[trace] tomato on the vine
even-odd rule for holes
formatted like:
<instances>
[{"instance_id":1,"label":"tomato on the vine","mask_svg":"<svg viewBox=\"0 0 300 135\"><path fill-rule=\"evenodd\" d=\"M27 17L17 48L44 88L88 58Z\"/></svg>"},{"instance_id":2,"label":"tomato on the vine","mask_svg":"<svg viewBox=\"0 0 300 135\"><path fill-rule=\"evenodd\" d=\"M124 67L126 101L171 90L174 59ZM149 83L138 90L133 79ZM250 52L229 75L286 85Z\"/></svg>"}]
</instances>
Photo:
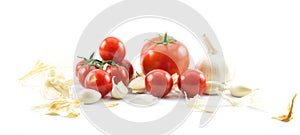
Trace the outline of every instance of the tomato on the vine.
<instances>
[{"instance_id":1,"label":"tomato on the vine","mask_svg":"<svg viewBox=\"0 0 300 135\"><path fill-rule=\"evenodd\" d=\"M115 76L114 80L116 84L117 83L121 81L127 86L129 82L129 76L128 72L126 68L122 66L108 66L105 71L113 78Z\"/></svg>"},{"instance_id":2,"label":"tomato on the vine","mask_svg":"<svg viewBox=\"0 0 300 135\"><path fill-rule=\"evenodd\" d=\"M188 97L193 97L198 94L201 95L202 95L206 88L206 80L205 75L201 72L196 70L188 69L179 76L178 81L178 88L182 91L186 93Z\"/></svg>"},{"instance_id":3,"label":"tomato on the vine","mask_svg":"<svg viewBox=\"0 0 300 135\"><path fill-rule=\"evenodd\" d=\"M112 79L110 75L106 72L103 70L100 69L96 69L89 72L85 79L84 87L91 89L92 89L96 90L100 92L102 96L103 97L109 93L112 89Z\"/></svg>"},{"instance_id":4,"label":"tomato on the vine","mask_svg":"<svg viewBox=\"0 0 300 135\"><path fill-rule=\"evenodd\" d=\"M134 70L132 64L130 63L131 62L125 59L120 63L119 62L120 65L126 68L129 74L129 79L131 79L134 73Z\"/></svg>"},{"instance_id":5,"label":"tomato on the vine","mask_svg":"<svg viewBox=\"0 0 300 135\"><path fill-rule=\"evenodd\" d=\"M106 37L101 43L99 47L99 53L102 59L105 60L112 60L116 62L121 62L124 58L126 53L125 46L122 41L115 37Z\"/></svg>"},{"instance_id":6,"label":"tomato on the vine","mask_svg":"<svg viewBox=\"0 0 300 135\"><path fill-rule=\"evenodd\" d=\"M164 36L159 35L159 37L156 37L150 40L143 46L140 57L140 61L142 69L144 74L146 74L152 70L155 69L161 69L166 71L171 75L175 73L180 74L189 68L189 54L188 50L185 45L171 37L169 37L166 32Z\"/></svg>"},{"instance_id":7,"label":"tomato on the vine","mask_svg":"<svg viewBox=\"0 0 300 135\"><path fill-rule=\"evenodd\" d=\"M166 96L171 90L173 85L173 80L170 74L167 72L163 70L159 69L156 69L151 71L146 75L145 82L146 86L146 90L151 94L156 97L162 98Z\"/></svg>"},{"instance_id":8,"label":"tomato on the vine","mask_svg":"<svg viewBox=\"0 0 300 135\"><path fill-rule=\"evenodd\" d=\"M98 68L95 66L85 65L81 65L83 66L80 66L78 70L77 75L79 82L83 87L84 85L85 79L88 73L93 70Z\"/></svg>"}]
</instances>

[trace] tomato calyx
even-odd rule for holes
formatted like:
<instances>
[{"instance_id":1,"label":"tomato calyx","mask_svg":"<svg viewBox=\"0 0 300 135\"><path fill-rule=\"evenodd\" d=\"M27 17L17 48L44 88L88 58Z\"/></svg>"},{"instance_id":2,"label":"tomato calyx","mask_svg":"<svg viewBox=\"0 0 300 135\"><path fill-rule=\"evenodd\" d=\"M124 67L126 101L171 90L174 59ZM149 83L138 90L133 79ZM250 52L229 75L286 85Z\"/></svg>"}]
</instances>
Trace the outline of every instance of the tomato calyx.
<instances>
[{"instance_id":1,"label":"tomato calyx","mask_svg":"<svg viewBox=\"0 0 300 135\"><path fill-rule=\"evenodd\" d=\"M167 31L163 36L159 34L158 37L159 35L160 41L156 41L148 40L155 43L156 44L169 45L167 44L173 43L178 41L172 37L168 36L168 35Z\"/></svg>"},{"instance_id":2,"label":"tomato calyx","mask_svg":"<svg viewBox=\"0 0 300 135\"><path fill-rule=\"evenodd\" d=\"M96 59L94 59L94 56L95 52L93 52L89 58L81 57L82 56L78 56L76 57L80 58L84 60L84 63L80 64L80 66L86 65L90 66L94 66L98 68L99 69L104 69L104 66L107 65L115 66L119 66L117 63L112 60L101 60L103 61Z\"/></svg>"}]
</instances>

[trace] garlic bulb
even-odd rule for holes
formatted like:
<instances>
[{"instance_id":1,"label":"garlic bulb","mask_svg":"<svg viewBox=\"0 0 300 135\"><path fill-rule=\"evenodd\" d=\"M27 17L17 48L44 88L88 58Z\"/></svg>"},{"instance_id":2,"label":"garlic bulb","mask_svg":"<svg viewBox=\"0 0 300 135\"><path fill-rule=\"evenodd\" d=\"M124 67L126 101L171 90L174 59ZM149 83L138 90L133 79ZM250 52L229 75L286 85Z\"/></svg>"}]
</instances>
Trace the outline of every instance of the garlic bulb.
<instances>
[{"instance_id":1,"label":"garlic bulb","mask_svg":"<svg viewBox=\"0 0 300 135\"><path fill-rule=\"evenodd\" d=\"M128 94L128 90L127 88L121 80L117 85L114 80L115 77L112 78L113 87L111 92L111 96L116 99L122 99Z\"/></svg>"},{"instance_id":2,"label":"garlic bulb","mask_svg":"<svg viewBox=\"0 0 300 135\"><path fill-rule=\"evenodd\" d=\"M90 89L84 89L80 90L77 94L77 95L79 99L79 101L83 102L85 104L91 104L96 102L101 99L102 96L100 92Z\"/></svg>"},{"instance_id":3,"label":"garlic bulb","mask_svg":"<svg viewBox=\"0 0 300 135\"><path fill-rule=\"evenodd\" d=\"M231 78L231 74L228 66L225 61L222 61L223 55L218 52L213 46L208 38L205 33L202 37L207 50L208 57L204 57L199 59L197 63L195 68L198 70L202 71L206 76L206 80L209 81L218 81L222 83L224 83L229 82ZM204 92L206 94L217 94L214 92L208 91L211 89L207 89L209 90Z\"/></svg>"}]
</instances>

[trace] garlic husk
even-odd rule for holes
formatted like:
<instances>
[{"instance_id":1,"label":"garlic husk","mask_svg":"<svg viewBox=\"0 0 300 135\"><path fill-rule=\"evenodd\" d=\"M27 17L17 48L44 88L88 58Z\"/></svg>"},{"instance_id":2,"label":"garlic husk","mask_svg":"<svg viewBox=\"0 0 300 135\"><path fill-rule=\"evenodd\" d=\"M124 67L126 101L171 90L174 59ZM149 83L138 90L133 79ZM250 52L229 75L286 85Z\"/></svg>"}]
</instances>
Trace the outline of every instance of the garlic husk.
<instances>
[{"instance_id":1,"label":"garlic husk","mask_svg":"<svg viewBox=\"0 0 300 135\"><path fill-rule=\"evenodd\" d=\"M144 90L146 88L145 83L145 78L141 76L138 77L134 79L129 83L128 88L132 90Z\"/></svg>"},{"instance_id":2,"label":"garlic husk","mask_svg":"<svg viewBox=\"0 0 300 135\"><path fill-rule=\"evenodd\" d=\"M204 92L204 94L211 95L215 95L219 94L216 92L220 92L225 90L226 88L225 89L226 85L225 84L215 81L207 81L206 84L207 88Z\"/></svg>"},{"instance_id":3,"label":"garlic husk","mask_svg":"<svg viewBox=\"0 0 300 135\"><path fill-rule=\"evenodd\" d=\"M90 104L95 103L100 100L102 96L100 92L90 89L84 89L80 90L77 94L77 96L80 102L83 102L85 104Z\"/></svg>"},{"instance_id":4,"label":"garlic husk","mask_svg":"<svg viewBox=\"0 0 300 135\"><path fill-rule=\"evenodd\" d=\"M121 80L117 85L114 80L115 77L112 78L113 87L111 92L111 96L116 99L122 99L128 94L128 90L127 88Z\"/></svg>"}]
</instances>

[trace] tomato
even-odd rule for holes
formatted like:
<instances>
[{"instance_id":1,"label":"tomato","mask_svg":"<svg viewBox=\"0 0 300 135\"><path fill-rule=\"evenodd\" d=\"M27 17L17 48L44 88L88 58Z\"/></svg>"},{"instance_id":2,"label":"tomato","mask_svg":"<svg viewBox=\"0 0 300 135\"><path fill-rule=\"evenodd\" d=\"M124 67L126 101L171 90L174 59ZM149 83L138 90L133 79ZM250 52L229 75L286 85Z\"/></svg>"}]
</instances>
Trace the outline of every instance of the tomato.
<instances>
[{"instance_id":1,"label":"tomato","mask_svg":"<svg viewBox=\"0 0 300 135\"><path fill-rule=\"evenodd\" d=\"M167 72L163 70L159 69L156 69L151 71L146 75L145 82L146 86L146 90L151 94L156 97L160 97L160 98L164 97L171 91L173 84L173 80L170 74Z\"/></svg>"},{"instance_id":2,"label":"tomato","mask_svg":"<svg viewBox=\"0 0 300 135\"><path fill-rule=\"evenodd\" d=\"M206 88L206 80L205 76L202 72L195 70L188 69L179 76L178 81L178 87L181 91L186 92L187 96L189 97L193 97L198 94L201 95L202 95Z\"/></svg>"},{"instance_id":3,"label":"tomato","mask_svg":"<svg viewBox=\"0 0 300 135\"><path fill-rule=\"evenodd\" d=\"M100 45L99 50L100 55L103 60L112 60L116 62L121 62L124 58L126 53L125 46L122 41L115 37L108 37L104 39Z\"/></svg>"},{"instance_id":4,"label":"tomato","mask_svg":"<svg viewBox=\"0 0 300 135\"><path fill-rule=\"evenodd\" d=\"M128 60L124 59L120 64L119 62L120 65L126 68L129 74L129 79L131 79L134 73L134 70L132 65Z\"/></svg>"},{"instance_id":5,"label":"tomato","mask_svg":"<svg viewBox=\"0 0 300 135\"><path fill-rule=\"evenodd\" d=\"M141 67L143 71L144 74L146 74L152 70L155 69L161 69L166 71L171 75L175 73L180 74L189 68L189 53L185 45L169 36L168 37L167 32L164 36L156 37L148 41L143 47L141 51L140 59Z\"/></svg>"},{"instance_id":6,"label":"tomato","mask_svg":"<svg viewBox=\"0 0 300 135\"><path fill-rule=\"evenodd\" d=\"M113 78L115 76L114 80L116 84L121 81L127 86L129 82L129 74L126 68L122 66L108 66L106 70L107 73Z\"/></svg>"},{"instance_id":7,"label":"tomato","mask_svg":"<svg viewBox=\"0 0 300 135\"><path fill-rule=\"evenodd\" d=\"M110 75L108 73L103 70L99 69L95 69L95 70L90 71L86 77L85 80L84 86L87 88L96 90L100 92L102 96L103 97L109 93L112 89L112 79Z\"/></svg>"},{"instance_id":8,"label":"tomato","mask_svg":"<svg viewBox=\"0 0 300 135\"><path fill-rule=\"evenodd\" d=\"M84 85L85 79L86 77L89 72L95 69L97 69L97 68L96 66L84 65L80 65L82 66L78 66L77 76L79 81L82 86L86 86ZM77 71L77 68L76 69Z\"/></svg>"},{"instance_id":9,"label":"tomato","mask_svg":"<svg viewBox=\"0 0 300 135\"><path fill-rule=\"evenodd\" d=\"M76 65L75 70L75 74L78 78L78 72L81 66L85 64L85 60L83 60L79 61Z\"/></svg>"}]
</instances>

